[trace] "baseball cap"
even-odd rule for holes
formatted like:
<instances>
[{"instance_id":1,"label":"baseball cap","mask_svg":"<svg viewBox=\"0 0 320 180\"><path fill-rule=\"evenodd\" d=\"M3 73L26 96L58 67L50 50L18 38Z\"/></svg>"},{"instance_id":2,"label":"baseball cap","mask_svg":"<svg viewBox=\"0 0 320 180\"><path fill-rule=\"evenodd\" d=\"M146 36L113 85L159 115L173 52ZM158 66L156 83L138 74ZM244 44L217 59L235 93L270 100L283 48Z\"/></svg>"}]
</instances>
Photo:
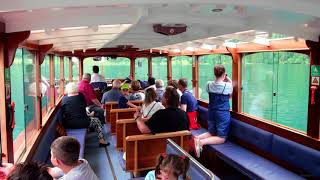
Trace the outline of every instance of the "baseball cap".
<instances>
[{"instance_id":1,"label":"baseball cap","mask_svg":"<svg viewBox=\"0 0 320 180\"><path fill-rule=\"evenodd\" d=\"M121 90L125 89L129 89L129 84L126 83L121 86Z\"/></svg>"}]
</instances>

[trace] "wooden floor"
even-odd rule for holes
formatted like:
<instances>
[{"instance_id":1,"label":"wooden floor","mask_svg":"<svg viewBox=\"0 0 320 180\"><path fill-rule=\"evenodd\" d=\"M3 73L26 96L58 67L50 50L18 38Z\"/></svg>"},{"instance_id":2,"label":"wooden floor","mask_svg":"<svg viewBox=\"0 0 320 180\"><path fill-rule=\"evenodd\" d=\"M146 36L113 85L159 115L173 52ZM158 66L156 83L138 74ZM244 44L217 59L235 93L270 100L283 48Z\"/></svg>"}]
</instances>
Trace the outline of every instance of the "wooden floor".
<instances>
[{"instance_id":1,"label":"wooden floor","mask_svg":"<svg viewBox=\"0 0 320 180\"><path fill-rule=\"evenodd\" d=\"M104 132L106 139L112 144L106 148L99 148L98 146L98 142L97 135L93 132L89 133L86 138L85 157L89 162L92 168L98 177L98 178L102 180L106 179L111 180L111 179L118 180L126 180L131 178L131 177L130 173L125 173L127 172L123 171L120 165L116 148L115 149L115 145L111 140L111 136L110 129L111 128L106 125L105 132Z\"/></svg>"}]
</instances>

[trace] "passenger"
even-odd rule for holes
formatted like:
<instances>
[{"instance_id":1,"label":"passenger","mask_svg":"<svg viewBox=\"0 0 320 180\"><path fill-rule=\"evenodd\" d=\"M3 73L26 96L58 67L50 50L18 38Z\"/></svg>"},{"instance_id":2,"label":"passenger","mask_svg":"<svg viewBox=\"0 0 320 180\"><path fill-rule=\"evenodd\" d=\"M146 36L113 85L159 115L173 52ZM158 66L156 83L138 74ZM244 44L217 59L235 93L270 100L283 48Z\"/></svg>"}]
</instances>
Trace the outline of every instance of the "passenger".
<instances>
[{"instance_id":1,"label":"passenger","mask_svg":"<svg viewBox=\"0 0 320 180\"><path fill-rule=\"evenodd\" d=\"M35 162L29 161L31 162L18 163L20 164L14 165L10 163L2 163L2 167L0 167L0 179L15 180L53 180L53 177L48 173L49 168L43 164L42 164Z\"/></svg>"},{"instance_id":2,"label":"passenger","mask_svg":"<svg viewBox=\"0 0 320 180\"><path fill-rule=\"evenodd\" d=\"M82 81L79 82L78 87L79 92L80 92L85 96L85 100L89 109L90 112L94 111L95 117L98 117L102 124L104 124L105 123L104 110L102 107L102 105L97 98L93 88L91 84L90 83L91 79L91 75L89 73L85 73L83 76L83 77Z\"/></svg>"},{"instance_id":3,"label":"passenger","mask_svg":"<svg viewBox=\"0 0 320 180\"><path fill-rule=\"evenodd\" d=\"M110 144L105 142L104 137L102 130L103 128L99 119L95 118L89 118L87 115L86 110L85 97L80 93L78 93L78 91L76 83L71 82L73 83L68 83L66 86L66 91L67 95L63 97L61 106L62 116L63 114L62 125L63 127L69 129L74 129L87 128L89 127L94 128L98 136L99 142L99 147L104 147L109 145Z\"/></svg>"},{"instance_id":4,"label":"passenger","mask_svg":"<svg viewBox=\"0 0 320 180\"><path fill-rule=\"evenodd\" d=\"M65 180L98 180L97 176L91 168L87 160L83 159L79 159L80 148L80 144L75 138L68 136L63 136L56 139L51 145L51 163L57 168L51 168L49 172L55 178L59 177L63 175L60 179Z\"/></svg>"},{"instance_id":5,"label":"passenger","mask_svg":"<svg viewBox=\"0 0 320 180\"><path fill-rule=\"evenodd\" d=\"M92 69L93 72L91 78L91 83L98 82L105 82L105 78L101 75L99 73L99 67L97 66L93 66Z\"/></svg>"},{"instance_id":6,"label":"passenger","mask_svg":"<svg viewBox=\"0 0 320 180\"><path fill-rule=\"evenodd\" d=\"M207 84L207 91L209 94L208 119L208 132L195 137L195 146L196 154L199 158L203 145L212 144L219 144L224 143L228 136L229 131L230 127L230 108L229 99L232 93L233 88L231 79L226 75L225 69L223 65L216 65L214 68L214 74L216 78L215 81L209 81Z\"/></svg>"},{"instance_id":7,"label":"passenger","mask_svg":"<svg viewBox=\"0 0 320 180\"><path fill-rule=\"evenodd\" d=\"M145 121L149 120L152 115L156 112L161 109L164 109L164 107L160 102L156 102L156 93L153 88L148 88L150 89L147 89L145 93L146 93L144 103L142 106L141 110L137 113L135 114L135 118L139 118L141 120Z\"/></svg>"},{"instance_id":8,"label":"passenger","mask_svg":"<svg viewBox=\"0 0 320 180\"><path fill-rule=\"evenodd\" d=\"M122 95L119 99L118 104L118 108L123 109L123 108L127 108L131 107L132 108L137 108L137 106L130 102L129 103L128 97L129 99L129 84L126 83L122 85L121 88Z\"/></svg>"},{"instance_id":9,"label":"passenger","mask_svg":"<svg viewBox=\"0 0 320 180\"><path fill-rule=\"evenodd\" d=\"M191 179L187 177L187 173L190 165L189 158L185 156L179 156L174 154L170 154L166 155L167 154L161 154L157 160L157 164L155 170L151 171L146 175L145 180L176 180L180 179L184 180Z\"/></svg>"},{"instance_id":10,"label":"passenger","mask_svg":"<svg viewBox=\"0 0 320 180\"><path fill-rule=\"evenodd\" d=\"M178 92L180 98L182 96L182 92L178 89L178 81L176 80L172 80L168 81L168 84L166 85L171 86L172 86L177 89L177 93Z\"/></svg>"},{"instance_id":11,"label":"passenger","mask_svg":"<svg viewBox=\"0 0 320 180\"><path fill-rule=\"evenodd\" d=\"M161 79L157 79L159 80L156 80L156 85L155 83L156 89L156 96L157 94L156 100L157 102L161 102L165 89L164 88L164 83Z\"/></svg>"},{"instance_id":12,"label":"passenger","mask_svg":"<svg viewBox=\"0 0 320 180\"><path fill-rule=\"evenodd\" d=\"M131 86L132 92L133 93L129 94L128 99L130 101L142 100L142 102L145 98L145 94L139 91L141 88L140 83L139 81L135 81L135 80L131 82Z\"/></svg>"},{"instance_id":13,"label":"passenger","mask_svg":"<svg viewBox=\"0 0 320 180\"><path fill-rule=\"evenodd\" d=\"M101 104L105 104L105 103L114 101L118 101L121 96L122 95L120 90L121 82L120 80L114 80L112 83L112 89L104 93L102 99Z\"/></svg>"},{"instance_id":14,"label":"passenger","mask_svg":"<svg viewBox=\"0 0 320 180\"><path fill-rule=\"evenodd\" d=\"M197 113L198 105L197 100L189 90L187 89L188 85L187 79L183 78L178 80L178 87L182 94L180 102L180 107L183 111L187 112L190 122L190 129L199 129L200 127L198 123L197 122Z\"/></svg>"},{"instance_id":15,"label":"passenger","mask_svg":"<svg viewBox=\"0 0 320 180\"><path fill-rule=\"evenodd\" d=\"M153 116L147 121L146 122L142 120L137 119L137 125L139 129L142 133L152 133L173 132L184 130L189 130L189 120L187 115L186 112L185 112L178 108L179 104L179 96L176 89L172 86L168 86L165 91L162 101L162 103L166 109L162 109L153 114Z\"/></svg>"},{"instance_id":16,"label":"passenger","mask_svg":"<svg viewBox=\"0 0 320 180\"><path fill-rule=\"evenodd\" d=\"M152 89L156 90L155 82L155 78L153 77L149 77L148 80L148 86L149 87L145 88L145 90L149 88L154 88Z\"/></svg>"}]
</instances>

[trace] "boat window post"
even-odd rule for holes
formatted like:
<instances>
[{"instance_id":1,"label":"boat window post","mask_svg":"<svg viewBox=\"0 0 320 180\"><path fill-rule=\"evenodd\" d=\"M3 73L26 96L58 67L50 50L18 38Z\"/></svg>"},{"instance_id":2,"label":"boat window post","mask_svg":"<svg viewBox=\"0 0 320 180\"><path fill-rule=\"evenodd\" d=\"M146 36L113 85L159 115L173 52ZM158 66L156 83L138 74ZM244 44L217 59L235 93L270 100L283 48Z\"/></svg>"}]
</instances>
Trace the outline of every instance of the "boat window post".
<instances>
[{"instance_id":1,"label":"boat window post","mask_svg":"<svg viewBox=\"0 0 320 180\"><path fill-rule=\"evenodd\" d=\"M133 80L135 80L135 59L136 57L132 55L130 57L130 74Z\"/></svg>"},{"instance_id":2,"label":"boat window post","mask_svg":"<svg viewBox=\"0 0 320 180\"><path fill-rule=\"evenodd\" d=\"M55 55L51 54L49 56L50 59L49 60L50 77L50 109L52 109L55 105L55 76L54 78L55 74L54 60L54 56Z\"/></svg>"},{"instance_id":3,"label":"boat window post","mask_svg":"<svg viewBox=\"0 0 320 180\"><path fill-rule=\"evenodd\" d=\"M41 102L41 92L40 88L41 84L41 79L40 60L40 51L36 51L35 58L35 76L36 94L36 115L37 129L40 130L42 126L42 119Z\"/></svg>"},{"instance_id":4,"label":"boat window post","mask_svg":"<svg viewBox=\"0 0 320 180\"><path fill-rule=\"evenodd\" d=\"M319 95L320 91L319 86L313 86L312 83L311 71L310 69L309 87L309 91L308 110L308 118L307 135L312 137L313 138L319 139L320 137L320 104ZM314 65L320 66L320 40L319 38L319 42L315 42L306 40L306 43L310 50L310 68ZM314 94L314 97L311 95ZM316 92L312 93L312 91ZM313 100L312 100L314 98L314 103ZM315 90L312 89L315 88Z\"/></svg>"},{"instance_id":5,"label":"boat window post","mask_svg":"<svg viewBox=\"0 0 320 180\"><path fill-rule=\"evenodd\" d=\"M83 73L83 62L84 58L82 57L78 57L79 61L79 81L83 80L82 79Z\"/></svg>"},{"instance_id":6,"label":"boat window post","mask_svg":"<svg viewBox=\"0 0 320 180\"><path fill-rule=\"evenodd\" d=\"M195 55L192 56L193 61L192 66L192 86L194 94L194 95L198 100L199 98L199 56Z\"/></svg>"},{"instance_id":7,"label":"boat window post","mask_svg":"<svg viewBox=\"0 0 320 180\"><path fill-rule=\"evenodd\" d=\"M172 80L172 56L168 56L166 57L167 59L167 78L168 82Z\"/></svg>"},{"instance_id":8,"label":"boat window post","mask_svg":"<svg viewBox=\"0 0 320 180\"><path fill-rule=\"evenodd\" d=\"M148 76L149 78L152 77L152 56L151 55L147 57L148 59Z\"/></svg>"},{"instance_id":9,"label":"boat window post","mask_svg":"<svg viewBox=\"0 0 320 180\"><path fill-rule=\"evenodd\" d=\"M64 72L64 56L60 56L59 59L60 57L60 77L59 84L60 88L59 86L60 91L60 95L63 96L64 92L65 75Z\"/></svg>"},{"instance_id":10,"label":"boat window post","mask_svg":"<svg viewBox=\"0 0 320 180\"><path fill-rule=\"evenodd\" d=\"M72 76L73 73L72 68L72 61L71 57L68 57L68 66L69 72L68 77L68 81L71 82L73 81Z\"/></svg>"}]
</instances>

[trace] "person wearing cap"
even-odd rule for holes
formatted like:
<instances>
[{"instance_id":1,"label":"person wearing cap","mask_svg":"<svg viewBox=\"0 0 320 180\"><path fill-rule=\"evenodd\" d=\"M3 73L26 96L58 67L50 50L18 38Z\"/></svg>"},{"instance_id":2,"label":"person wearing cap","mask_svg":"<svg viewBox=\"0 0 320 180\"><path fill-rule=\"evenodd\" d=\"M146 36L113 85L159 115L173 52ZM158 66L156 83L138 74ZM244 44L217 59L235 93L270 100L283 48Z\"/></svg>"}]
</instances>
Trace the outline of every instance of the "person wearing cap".
<instances>
[{"instance_id":1,"label":"person wearing cap","mask_svg":"<svg viewBox=\"0 0 320 180\"><path fill-rule=\"evenodd\" d=\"M132 107L133 108L137 108L137 106L130 102L129 101L128 99L129 95L129 84L126 83L121 86L121 91L122 95L119 99L118 104L118 108L120 109Z\"/></svg>"}]
</instances>

